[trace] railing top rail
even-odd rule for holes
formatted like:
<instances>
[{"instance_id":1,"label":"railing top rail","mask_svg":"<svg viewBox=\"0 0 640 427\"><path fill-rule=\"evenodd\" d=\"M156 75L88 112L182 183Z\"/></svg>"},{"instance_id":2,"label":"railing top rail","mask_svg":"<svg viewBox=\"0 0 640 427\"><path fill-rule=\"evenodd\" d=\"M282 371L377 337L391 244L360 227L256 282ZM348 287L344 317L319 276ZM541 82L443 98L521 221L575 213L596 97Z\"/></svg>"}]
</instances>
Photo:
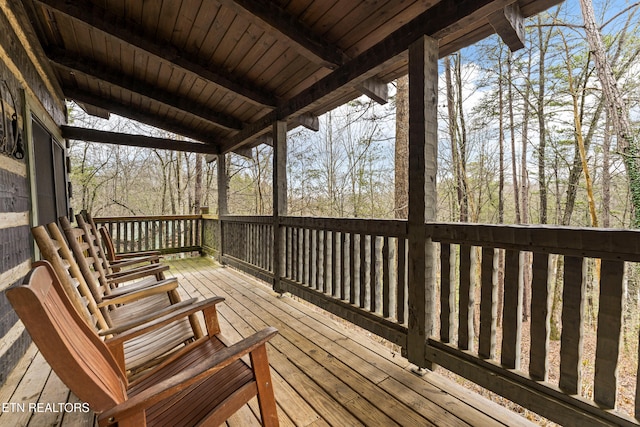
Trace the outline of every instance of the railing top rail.
<instances>
[{"instance_id":1,"label":"railing top rail","mask_svg":"<svg viewBox=\"0 0 640 427\"><path fill-rule=\"evenodd\" d=\"M579 227L532 225L494 225L463 223L430 223L425 225L427 229L427 234L436 242L460 244L466 244L474 246L492 247L537 252L574 256L640 262L640 230L587 228Z\"/></svg>"},{"instance_id":2,"label":"railing top rail","mask_svg":"<svg viewBox=\"0 0 640 427\"><path fill-rule=\"evenodd\" d=\"M219 218L222 222L238 222L243 223L266 224L273 224L273 216L269 215L257 216L259 215L248 215L244 216L236 215L226 215Z\"/></svg>"},{"instance_id":3,"label":"railing top rail","mask_svg":"<svg viewBox=\"0 0 640 427\"><path fill-rule=\"evenodd\" d=\"M155 216L149 215L151 216L129 216L107 217L93 217L94 221L98 223L115 222L147 221L156 220L173 220L194 219L198 219L202 218L202 215L159 215Z\"/></svg>"},{"instance_id":4,"label":"railing top rail","mask_svg":"<svg viewBox=\"0 0 640 427\"><path fill-rule=\"evenodd\" d=\"M281 225L325 230L330 230L355 233L404 238L407 236L407 221L402 220L380 219L344 218L328 218L306 217L284 217L280 221Z\"/></svg>"}]
</instances>

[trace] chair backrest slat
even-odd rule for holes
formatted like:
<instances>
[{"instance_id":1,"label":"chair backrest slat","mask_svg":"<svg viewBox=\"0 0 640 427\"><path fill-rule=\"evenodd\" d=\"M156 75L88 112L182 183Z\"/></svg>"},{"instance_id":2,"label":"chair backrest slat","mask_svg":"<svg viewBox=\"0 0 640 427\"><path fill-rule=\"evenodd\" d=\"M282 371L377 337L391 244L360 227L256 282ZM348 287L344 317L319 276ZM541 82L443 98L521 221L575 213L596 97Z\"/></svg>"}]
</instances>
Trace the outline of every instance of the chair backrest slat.
<instances>
[{"instance_id":1,"label":"chair backrest slat","mask_svg":"<svg viewBox=\"0 0 640 427\"><path fill-rule=\"evenodd\" d=\"M91 244L90 238L82 228L72 226L68 218L60 216L59 220L62 228L67 238L70 247L84 275L88 277L92 275L96 279L100 286L102 294L98 299L102 299L102 295L108 295L112 292L106 276L112 272L110 268L106 269L102 259L98 254L94 245Z\"/></svg>"},{"instance_id":2,"label":"chair backrest slat","mask_svg":"<svg viewBox=\"0 0 640 427\"><path fill-rule=\"evenodd\" d=\"M55 223L50 223L47 227L39 226L32 228L32 233L45 259L50 262L69 297L78 311L84 315L88 323L95 325L100 329L109 329L111 323L107 309L101 310L96 306L96 294L100 289L93 283L87 283L81 271L65 241L62 234Z\"/></svg>"}]
</instances>

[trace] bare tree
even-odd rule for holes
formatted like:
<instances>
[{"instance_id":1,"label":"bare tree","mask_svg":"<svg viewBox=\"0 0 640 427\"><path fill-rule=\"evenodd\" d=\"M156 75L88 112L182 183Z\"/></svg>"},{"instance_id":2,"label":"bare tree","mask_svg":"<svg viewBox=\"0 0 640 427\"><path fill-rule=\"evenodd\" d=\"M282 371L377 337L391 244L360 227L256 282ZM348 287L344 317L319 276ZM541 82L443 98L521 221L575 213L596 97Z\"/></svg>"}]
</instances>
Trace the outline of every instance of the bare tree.
<instances>
[{"instance_id":1,"label":"bare tree","mask_svg":"<svg viewBox=\"0 0 640 427\"><path fill-rule=\"evenodd\" d=\"M633 209L632 226L636 228L640 227L640 152L637 140L632 132L629 117L629 110L617 85L617 81L613 72L612 67L603 43L600 29L596 23L592 0L580 0L581 7L587 41L596 64L597 75L602 87L608 113L617 137L618 150L623 157L629 183Z\"/></svg>"},{"instance_id":2,"label":"bare tree","mask_svg":"<svg viewBox=\"0 0 640 427\"><path fill-rule=\"evenodd\" d=\"M394 217L400 219L406 219L408 214L408 114L408 76L404 76L397 79L396 83L397 87L396 100L396 123L395 146L395 180L394 203Z\"/></svg>"}]
</instances>

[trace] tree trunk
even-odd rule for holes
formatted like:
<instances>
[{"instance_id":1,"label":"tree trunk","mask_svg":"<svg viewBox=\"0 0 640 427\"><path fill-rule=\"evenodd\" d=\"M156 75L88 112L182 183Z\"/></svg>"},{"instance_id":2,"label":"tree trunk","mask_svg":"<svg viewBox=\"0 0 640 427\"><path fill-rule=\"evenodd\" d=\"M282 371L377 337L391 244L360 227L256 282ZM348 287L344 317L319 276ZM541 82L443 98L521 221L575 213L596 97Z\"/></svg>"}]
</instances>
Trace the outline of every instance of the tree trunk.
<instances>
[{"instance_id":1,"label":"tree trunk","mask_svg":"<svg viewBox=\"0 0 640 427\"><path fill-rule=\"evenodd\" d=\"M587 161L587 157L585 143L582 130L582 113L580 108L578 99L579 95L575 87L572 74L573 70L573 66L569 58L569 53L567 48L568 61L567 62L567 71L569 91L571 95L572 99L574 126L574 134L581 164L581 168L584 173L591 222L591 226L597 227L598 223L593 192L592 182L589 167ZM583 87L582 91L583 97L586 92ZM583 98L583 107L584 105L584 96Z\"/></svg>"},{"instance_id":2,"label":"tree trunk","mask_svg":"<svg viewBox=\"0 0 640 427\"><path fill-rule=\"evenodd\" d=\"M396 126L395 149L395 177L394 208L395 218L400 219L406 219L408 214L408 89L408 76L404 76L397 79L396 110Z\"/></svg>"},{"instance_id":3,"label":"tree trunk","mask_svg":"<svg viewBox=\"0 0 640 427\"><path fill-rule=\"evenodd\" d=\"M539 208L539 221L542 225L547 223L547 208L546 167L546 131L545 108L545 58L551 32L550 30L547 34L546 40L543 42L542 20L541 15L538 15L539 61L537 110L539 133L538 160Z\"/></svg>"},{"instance_id":4,"label":"tree trunk","mask_svg":"<svg viewBox=\"0 0 640 427\"><path fill-rule=\"evenodd\" d=\"M602 216L602 227L607 228L611 227L610 220L611 181L610 160L611 139L609 114L606 115L604 138L602 150L603 151L602 166L602 206L601 210Z\"/></svg>"},{"instance_id":5,"label":"tree trunk","mask_svg":"<svg viewBox=\"0 0 640 427\"><path fill-rule=\"evenodd\" d=\"M515 130L514 109L514 105L512 85L513 80L512 69L512 57L509 51L507 61L507 71L508 75L507 80L509 82L508 91L509 124L510 130L511 144L512 156L511 154L512 173L515 213L515 223L517 224L521 223L519 195L519 191L516 162Z\"/></svg>"},{"instance_id":6,"label":"tree trunk","mask_svg":"<svg viewBox=\"0 0 640 427\"><path fill-rule=\"evenodd\" d=\"M203 157L201 153L197 153L195 159L195 168L194 203L193 210L194 214L199 214L202 204L202 191L203 171L203 167L202 163L203 161Z\"/></svg>"},{"instance_id":7,"label":"tree trunk","mask_svg":"<svg viewBox=\"0 0 640 427\"><path fill-rule=\"evenodd\" d=\"M455 209L452 213L453 220L462 220L463 216L462 212L463 194L463 190L460 173L460 156L458 151L457 124L455 102L455 91L453 86L453 82L451 68L452 68L450 56L444 58L445 68L445 80L447 100L448 124L448 132L450 138L453 180L453 184L457 199L457 203Z\"/></svg>"},{"instance_id":8,"label":"tree trunk","mask_svg":"<svg viewBox=\"0 0 640 427\"><path fill-rule=\"evenodd\" d=\"M457 108L458 114L457 118L459 122L459 169L460 183L462 190L462 198L460 206L460 221L465 222L469 221L470 198L466 169L467 165L467 140L465 116L463 106L463 95L461 65L461 57L459 53L456 57L455 63L457 90Z\"/></svg>"},{"instance_id":9,"label":"tree trunk","mask_svg":"<svg viewBox=\"0 0 640 427\"><path fill-rule=\"evenodd\" d=\"M636 228L640 227L640 160L637 142L633 136L629 120L629 110L625 103L619 90L604 46L599 28L596 23L592 0L580 0L581 7L584 21L586 37L595 60L597 73L606 103L607 110L617 137L618 150L622 155L629 183L633 210L632 219L632 227Z\"/></svg>"},{"instance_id":10,"label":"tree trunk","mask_svg":"<svg viewBox=\"0 0 640 427\"><path fill-rule=\"evenodd\" d=\"M526 87L523 96L523 122L521 146L520 178L521 198L522 205L521 214L521 219L523 224L527 224L529 221L528 213L529 209L529 188L527 166L528 130L530 111L530 99L531 87L529 83L531 80L531 51L530 53L527 68ZM532 252L524 252L522 259L523 306L522 311L522 321L528 321L531 315L531 291L532 269Z\"/></svg>"},{"instance_id":11,"label":"tree trunk","mask_svg":"<svg viewBox=\"0 0 640 427\"><path fill-rule=\"evenodd\" d=\"M504 119L503 82L502 49L498 58L498 66L499 70L498 79L498 105L499 109L498 113L499 125L499 184L498 221L500 224L504 223L504 183L505 179L504 166ZM498 260L498 273L497 326L501 326L502 324L504 301L504 278L505 274L504 269L505 255L505 251L500 248Z\"/></svg>"}]
</instances>

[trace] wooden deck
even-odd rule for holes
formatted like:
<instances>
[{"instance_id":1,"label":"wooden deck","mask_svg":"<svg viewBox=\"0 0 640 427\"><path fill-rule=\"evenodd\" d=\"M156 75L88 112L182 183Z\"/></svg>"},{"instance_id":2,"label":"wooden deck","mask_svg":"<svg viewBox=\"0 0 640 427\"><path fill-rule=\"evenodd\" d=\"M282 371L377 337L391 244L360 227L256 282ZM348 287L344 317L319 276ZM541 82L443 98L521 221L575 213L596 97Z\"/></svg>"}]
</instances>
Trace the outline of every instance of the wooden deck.
<instances>
[{"instance_id":1,"label":"wooden deck","mask_svg":"<svg viewBox=\"0 0 640 427\"><path fill-rule=\"evenodd\" d=\"M422 377L414 375L408 361L360 331L337 322L318 310L287 297L280 298L264 284L231 268L224 268L205 258L190 258L171 262L173 274L179 277L184 294L204 298L214 295L224 296L227 300L219 308L223 333L232 340L236 340L268 325L277 327L280 333L271 341L269 352L281 426L355 426L359 425L382 426L456 426L533 425L523 418L434 373L429 373ZM0 390L0 426L90 426L94 424L93 413L84 413L81 405L61 407L64 402L80 404L50 369L36 348L32 346ZM226 422L229 427L258 425L256 399Z\"/></svg>"}]
</instances>

